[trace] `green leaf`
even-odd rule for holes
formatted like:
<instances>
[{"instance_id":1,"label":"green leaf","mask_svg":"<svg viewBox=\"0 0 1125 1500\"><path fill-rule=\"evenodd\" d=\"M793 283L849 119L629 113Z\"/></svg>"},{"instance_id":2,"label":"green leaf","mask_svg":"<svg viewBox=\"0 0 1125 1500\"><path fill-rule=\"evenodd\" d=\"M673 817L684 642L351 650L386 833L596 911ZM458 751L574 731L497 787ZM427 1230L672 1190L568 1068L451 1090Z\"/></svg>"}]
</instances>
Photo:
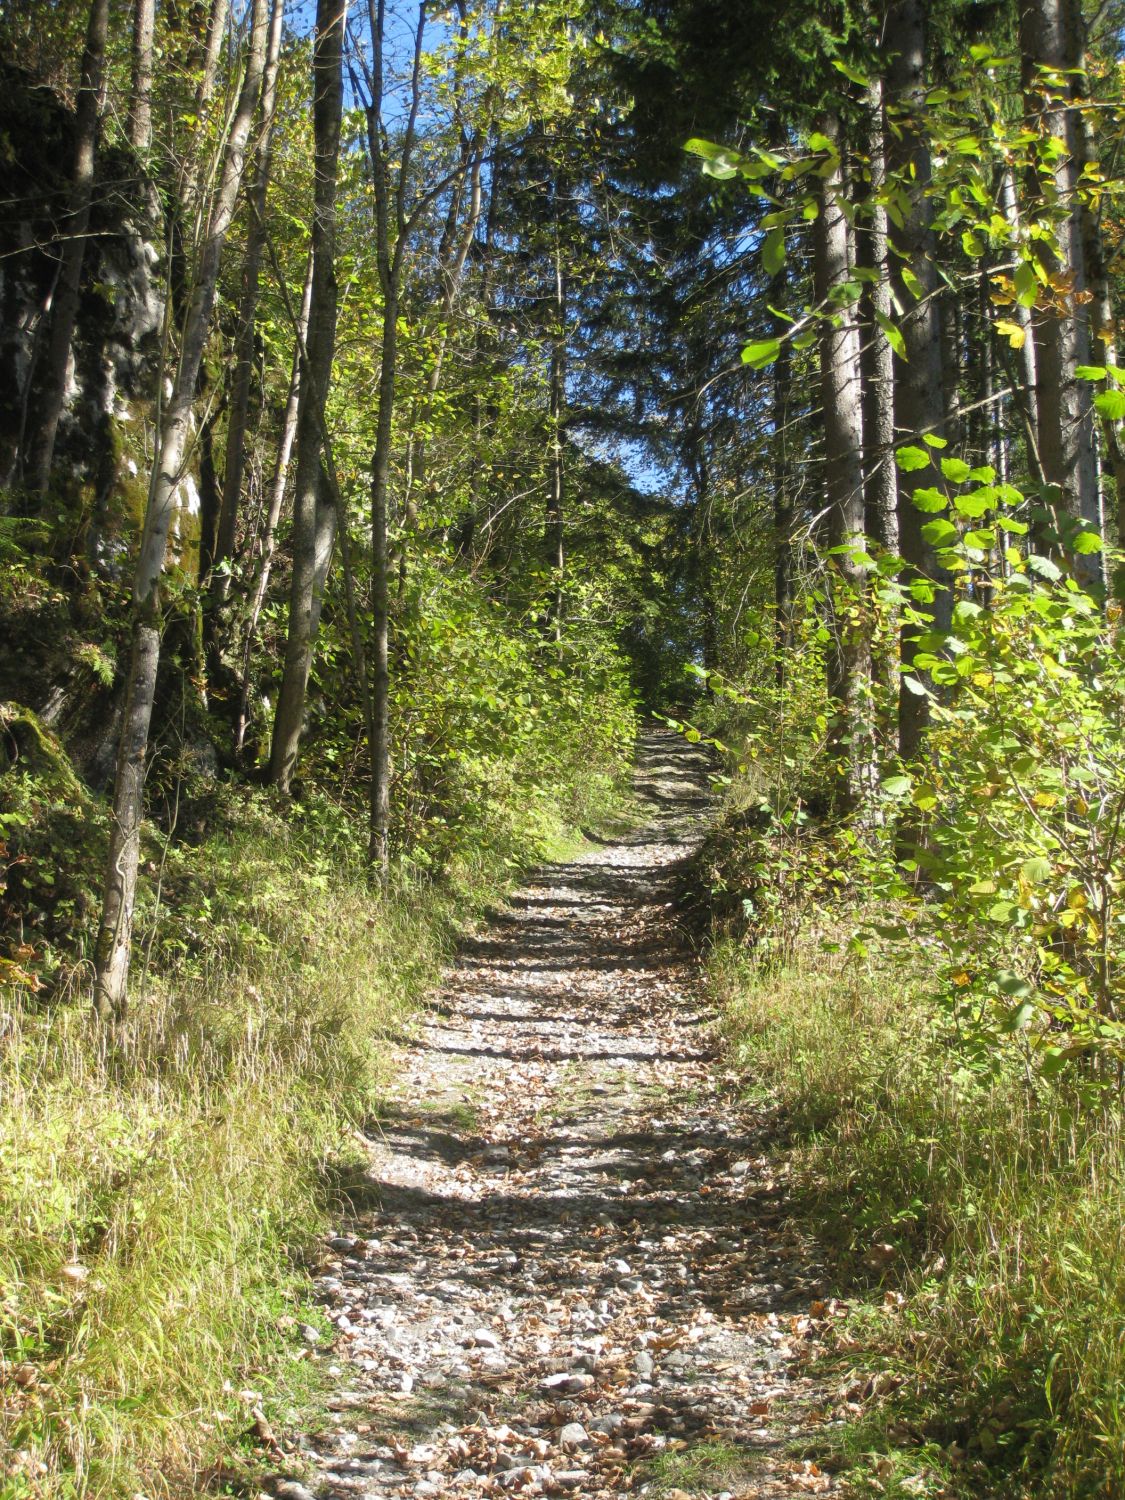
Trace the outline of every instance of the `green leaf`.
<instances>
[{"instance_id":1,"label":"green leaf","mask_svg":"<svg viewBox=\"0 0 1125 1500\"><path fill-rule=\"evenodd\" d=\"M905 340L901 331L888 315L875 309L875 319L882 330L895 354L904 360L907 359Z\"/></svg>"},{"instance_id":2,"label":"green leaf","mask_svg":"<svg viewBox=\"0 0 1125 1500\"><path fill-rule=\"evenodd\" d=\"M729 149L706 139L693 137L686 142L683 149L688 153L712 161L722 158L729 158L732 154Z\"/></svg>"},{"instance_id":3,"label":"green leaf","mask_svg":"<svg viewBox=\"0 0 1125 1500\"><path fill-rule=\"evenodd\" d=\"M953 502L954 507L959 514L971 519L976 519L985 515L995 506L995 494L988 486L954 497Z\"/></svg>"},{"instance_id":4,"label":"green leaf","mask_svg":"<svg viewBox=\"0 0 1125 1500\"><path fill-rule=\"evenodd\" d=\"M890 797L897 798L904 796L911 791L913 784L912 778L905 774L896 774L883 779L881 783L882 790Z\"/></svg>"},{"instance_id":5,"label":"green leaf","mask_svg":"<svg viewBox=\"0 0 1125 1500\"><path fill-rule=\"evenodd\" d=\"M1038 283L1034 270L1030 264L1024 261L1017 266L1014 275L1014 284L1019 305L1025 308L1031 308L1035 305L1038 294Z\"/></svg>"},{"instance_id":6,"label":"green leaf","mask_svg":"<svg viewBox=\"0 0 1125 1500\"><path fill-rule=\"evenodd\" d=\"M1075 372L1077 378L1088 381L1097 382L1106 379L1109 373L1106 367L1091 365L1077 365Z\"/></svg>"},{"instance_id":7,"label":"green leaf","mask_svg":"<svg viewBox=\"0 0 1125 1500\"><path fill-rule=\"evenodd\" d=\"M828 153L832 155L838 155L835 143L821 132L813 132L808 139L808 149L815 153Z\"/></svg>"},{"instance_id":8,"label":"green leaf","mask_svg":"<svg viewBox=\"0 0 1125 1500\"><path fill-rule=\"evenodd\" d=\"M960 484L968 480L971 472L970 466L964 460L953 457L946 457L941 459L941 471L948 482Z\"/></svg>"},{"instance_id":9,"label":"green leaf","mask_svg":"<svg viewBox=\"0 0 1125 1500\"><path fill-rule=\"evenodd\" d=\"M786 256L786 249L784 231L779 228L770 232L765 238L762 248L762 262L766 273L772 277L778 273L785 264Z\"/></svg>"},{"instance_id":10,"label":"green leaf","mask_svg":"<svg viewBox=\"0 0 1125 1500\"><path fill-rule=\"evenodd\" d=\"M1115 389L1102 392L1094 397L1094 404L1099 414L1111 421L1116 421L1125 418L1125 391Z\"/></svg>"},{"instance_id":11,"label":"green leaf","mask_svg":"<svg viewBox=\"0 0 1125 1500\"><path fill-rule=\"evenodd\" d=\"M845 76L848 80L861 87L869 87L869 81L865 76L852 66L840 59L833 59L832 65L838 71Z\"/></svg>"},{"instance_id":12,"label":"green leaf","mask_svg":"<svg viewBox=\"0 0 1125 1500\"><path fill-rule=\"evenodd\" d=\"M948 504L946 496L933 487L923 487L914 490L912 494L912 502L915 508L925 513L938 513L946 509Z\"/></svg>"},{"instance_id":13,"label":"green leaf","mask_svg":"<svg viewBox=\"0 0 1125 1500\"><path fill-rule=\"evenodd\" d=\"M928 433L923 436L923 440L926 445L932 449L941 450L948 446L948 440L935 434Z\"/></svg>"},{"instance_id":14,"label":"green leaf","mask_svg":"<svg viewBox=\"0 0 1125 1500\"><path fill-rule=\"evenodd\" d=\"M1026 560L1028 568L1033 572L1049 581L1056 582L1061 579L1062 573L1059 567L1051 559L1035 554L1029 554Z\"/></svg>"},{"instance_id":15,"label":"green leaf","mask_svg":"<svg viewBox=\"0 0 1125 1500\"><path fill-rule=\"evenodd\" d=\"M1049 861L1042 857L1033 857L1024 861L1021 867L1021 876L1031 884L1041 884L1050 878L1052 871L1052 867Z\"/></svg>"},{"instance_id":16,"label":"green leaf","mask_svg":"<svg viewBox=\"0 0 1125 1500\"><path fill-rule=\"evenodd\" d=\"M895 454L897 467L903 472L913 472L928 467L931 462L929 454L922 448L911 445L899 449Z\"/></svg>"},{"instance_id":17,"label":"green leaf","mask_svg":"<svg viewBox=\"0 0 1125 1500\"><path fill-rule=\"evenodd\" d=\"M932 545L939 547L947 546L957 540L959 535L957 528L946 519L942 518L924 524L921 528L921 536Z\"/></svg>"},{"instance_id":18,"label":"green leaf","mask_svg":"<svg viewBox=\"0 0 1125 1500\"><path fill-rule=\"evenodd\" d=\"M750 343L744 347L741 356L742 362L756 369L762 368L776 360L780 352L781 341L777 338Z\"/></svg>"},{"instance_id":19,"label":"green leaf","mask_svg":"<svg viewBox=\"0 0 1125 1500\"><path fill-rule=\"evenodd\" d=\"M1071 549L1075 554L1082 555L1094 554L1103 551L1103 541L1098 533L1091 531L1078 532L1071 543Z\"/></svg>"},{"instance_id":20,"label":"green leaf","mask_svg":"<svg viewBox=\"0 0 1125 1500\"><path fill-rule=\"evenodd\" d=\"M913 296L917 300L921 300L926 296L925 287L910 267L903 267L901 271L901 278L905 287Z\"/></svg>"}]
</instances>

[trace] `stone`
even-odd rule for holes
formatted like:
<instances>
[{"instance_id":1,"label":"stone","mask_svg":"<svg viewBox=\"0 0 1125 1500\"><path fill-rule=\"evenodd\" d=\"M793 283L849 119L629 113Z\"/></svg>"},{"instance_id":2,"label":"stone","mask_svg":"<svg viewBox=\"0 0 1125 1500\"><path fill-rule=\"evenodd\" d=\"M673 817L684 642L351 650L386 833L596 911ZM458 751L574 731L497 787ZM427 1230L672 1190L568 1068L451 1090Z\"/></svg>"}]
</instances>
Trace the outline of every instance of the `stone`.
<instances>
[{"instance_id":1,"label":"stone","mask_svg":"<svg viewBox=\"0 0 1125 1500\"><path fill-rule=\"evenodd\" d=\"M620 1430L625 1424L625 1418L621 1413L614 1412L599 1416L590 1421L589 1426L591 1430L608 1436Z\"/></svg>"},{"instance_id":2,"label":"stone","mask_svg":"<svg viewBox=\"0 0 1125 1500\"><path fill-rule=\"evenodd\" d=\"M303 1484L296 1480L285 1478L278 1478L269 1483L269 1490L279 1500L317 1500L312 1492Z\"/></svg>"},{"instance_id":3,"label":"stone","mask_svg":"<svg viewBox=\"0 0 1125 1500\"><path fill-rule=\"evenodd\" d=\"M487 1350L498 1351L501 1346L499 1338L488 1329L478 1329L469 1334L462 1342L465 1347L474 1347Z\"/></svg>"},{"instance_id":4,"label":"stone","mask_svg":"<svg viewBox=\"0 0 1125 1500\"><path fill-rule=\"evenodd\" d=\"M584 1427L578 1422L570 1422L561 1429L559 1435L559 1445L569 1452L589 1445L590 1440Z\"/></svg>"},{"instance_id":5,"label":"stone","mask_svg":"<svg viewBox=\"0 0 1125 1500\"><path fill-rule=\"evenodd\" d=\"M635 1356L633 1363L633 1370L640 1377L644 1379L650 1378L654 1371L654 1361L651 1355L646 1351L642 1351Z\"/></svg>"},{"instance_id":6,"label":"stone","mask_svg":"<svg viewBox=\"0 0 1125 1500\"><path fill-rule=\"evenodd\" d=\"M548 1376L541 1383L541 1389L553 1394L577 1394L587 1389L594 1384L594 1378L590 1374L570 1373L563 1372Z\"/></svg>"}]
</instances>

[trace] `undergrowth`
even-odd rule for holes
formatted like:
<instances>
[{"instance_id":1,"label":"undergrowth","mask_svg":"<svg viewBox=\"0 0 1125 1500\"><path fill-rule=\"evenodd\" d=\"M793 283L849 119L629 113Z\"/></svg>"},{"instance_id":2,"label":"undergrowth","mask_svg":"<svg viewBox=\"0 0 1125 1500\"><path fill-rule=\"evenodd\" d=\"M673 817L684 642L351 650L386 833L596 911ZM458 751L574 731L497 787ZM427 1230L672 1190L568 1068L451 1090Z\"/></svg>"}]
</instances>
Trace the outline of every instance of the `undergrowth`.
<instances>
[{"instance_id":1,"label":"undergrowth","mask_svg":"<svg viewBox=\"0 0 1125 1500\"><path fill-rule=\"evenodd\" d=\"M36 992L25 966L12 965L0 1001L0 1496L10 1500L174 1494L198 1487L212 1464L244 1447L256 1416L285 1421L316 1387L318 1366L300 1329L316 1317L305 1307L304 1253L342 1211L329 1186L357 1149L348 1142L387 1079L389 1041L448 956L458 927L501 892L518 857L532 861L615 806L618 796L608 752L591 787L570 776L522 807L497 783L494 828L461 845L437 879L402 871L388 897L373 898L349 817L311 794L296 810L264 793L211 790L207 837L194 848L148 830L130 1022L110 1046L90 1022L85 962L60 963ZM27 758L9 769L3 805L23 820L7 824L15 892L25 875L28 951L79 954L94 904L77 900L69 935L54 925L46 943L36 905L49 900L51 835L64 799L82 796L81 823L92 835L87 863L77 870L71 844L57 851L68 892L97 884L100 808L73 783L55 783ZM37 780L16 790L20 766Z\"/></svg>"},{"instance_id":2,"label":"undergrowth","mask_svg":"<svg viewBox=\"0 0 1125 1500\"><path fill-rule=\"evenodd\" d=\"M825 952L823 942L806 933L782 964L769 964L732 938L717 945L710 959L710 978L723 1005L729 1042L750 1086L769 1092L777 1104L797 1203L835 1254L840 1284L854 1299L851 1315L833 1340L822 1373L846 1419L840 1454L858 1494L1107 1498L1125 1493L1125 1252L1121 1172L1124 1142L1120 1112L1103 1099L1094 1107L1076 1080L1030 1080L1018 1066L986 1076L965 1067L948 1027L927 1001L924 976L885 954L861 962ZM855 1378L875 1365L886 1372L874 1381Z\"/></svg>"}]
</instances>

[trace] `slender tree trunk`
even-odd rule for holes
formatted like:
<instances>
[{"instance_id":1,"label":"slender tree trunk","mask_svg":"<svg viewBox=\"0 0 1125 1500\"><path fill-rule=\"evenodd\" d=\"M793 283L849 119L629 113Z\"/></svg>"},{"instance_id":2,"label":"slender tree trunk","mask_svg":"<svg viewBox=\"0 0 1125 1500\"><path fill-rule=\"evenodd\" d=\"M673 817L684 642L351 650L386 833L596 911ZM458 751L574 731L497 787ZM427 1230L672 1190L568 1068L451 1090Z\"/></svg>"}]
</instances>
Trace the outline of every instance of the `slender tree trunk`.
<instances>
[{"instance_id":1,"label":"slender tree trunk","mask_svg":"<svg viewBox=\"0 0 1125 1500\"><path fill-rule=\"evenodd\" d=\"M389 635L390 627L390 587L388 541L388 507L391 449L398 353L398 321L410 219L407 212L407 197L422 91L423 42L427 15L427 0L419 0L416 16L410 100L397 154L398 166L392 182L391 153L384 116L386 0L368 0L373 53L372 97L367 110L369 156L374 180L376 257L383 300L379 404L370 480L373 638L370 725L370 803L369 860L380 884L385 885L389 873L391 788Z\"/></svg>"},{"instance_id":2,"label":"slender tree trunk","mask_svg":"<svg viewBox=\"0 0 1125 1500\"><path fill-rule=\"evenodd\" d=\"M158 443L133 591L133 645L126 685L126 703L113 800L109 856L101 921L95 951L95 1011L109 1025L124 1018L140 843L145 763L160 653L161 584L171 522L184 463L197 380L213 312L222 247L233 216L244 171L246 146L260 90L266 46L266 0L254 0L250 40L243 82L227 136L219 181L208 217L191 298L185 318L179 360Z\"/></svg>"},{"instance_id":3,"label":"slender tree trunk","mask_svg":"<svg viewBox=\"0 0 1125 1500\"><path fill-rule=\"evenodd\" d=\"M877 279L865 285L860 310L864 496L864 524L869 540L892 555L898 548L897 486L894 453L894 351L884 328L895 321L888 260L888 215L878 196L885 190L886 172L882 80L876 80L869 86L867 127L871 203L864 228L857 232L857 265L871 269ZM871 639L871 680L879 688L872 715L880 751L897 736L897 616L892 615ZM876 585L869 592L873 627L879 607L872 594L878 592Z\"/></svg>"},{"instance_id":4,"label":"slender tree trunk","mask_svg":"<svg viewBox=\"0 0 1125 1500\"><path fill-rule=\"evenodd\" d=\"M234 555L239 506L245 470L245 452L256 342L256 317L262 256L264 250L266 205L272 166L272 148L278 67L284 15L284 0L273 0L260 112L260 139L248 194L250 213L233 363L233 373L228 415L225 466L211 581L211 612L209 634L215 635L216 615L226 602L230 592L230 562Z\"/></svg>"},{"instance_id":5,"label":"slender tree trunk","mask_svg":"<svg viewBox=\"0 0 1125 1500\"><path fill-rule=\"evenodd\" d=\"M549 375L549 428L548 489L545 534L546 561L553 583L547 618L556 640L561 639L564 601L563 591L565 567L565 459L563 437L566 398L567 348L567 288L560 247L556 243L555 252L554 300Z\"/></svg>"},{"instance_id":6,"label":"slender tree trunk","mask_svg":"<svg viewBox=\"0 0 1125 1500\"><path fill-rule=\"evenodd\" d=\"M1035 328L1030 310L1017 302L1014 309L1015 318L1023 334L1020 355L1023 382L1021 389L1017 383L1016 399L1023 424L1028 448L1029 470L1041 478L1037 421L1036 398L1038 383ZM1002 211L1014 235L1019 232L1020 214L1015 179L1011 170L1005 170L1001 178L1000 197Z\"/></svg>"},{"instance_id":7,"label":"slender tree trunk","mask_svg":"<svg viewBox=\"0 0 1125 1500\"><path fill-rule=\"evenodd\" d=\"M337 530L337 511L324 468L324 407L333 365L337 316L337 287L335 265L338 167L343 95L343 41L347 0L318 0L317 37L313 61L315 166L311 285L308 322L307 361L301 370L296 442L297 450L292 533L293 565L285 662L275 718L269 775L274 785L288 791L295 770L305 711L306 694L323 593Z\"/></svg>"},{"instance_id":8,"label":"slender tree trunk","mask_svg":"<svg viewBox=\"0 0 1125 1500\"><path fill-rule=\"evenodd\" d=\"M869 228L857 246L857 262L875 272L878 279L868 286L862 306L863 449L865 526L869 538L892 553L898 545L897 494L894 458L894 356L891 344L879 325L878 319L893 320L893 312L888 261L888 221L886 207L874 201L885 187L886 168L883 129L883 82L873 82L869 94L869 151L872 201Z\"/></svg>"},{"instance_id":9,"label":"slender tree trunk","mask_svg":"<svg viewBox=\"0 0 1125 1500\"><path fill-rule=\"evenodd\" d=\"M296 436L300 388L301 352L307 341L313 281L313 256L309 254L295 342L290 383L270 489L270 497L260 537L260 557L257 576L245 629L240 677L240 699L235 732L235 754L242 756L249 719L250 661L259 619L270 581L276 534L284 500L291 456Z\"/></svg>"},{"instance_id":10,"label":"slender tree trunk","mask_svg":"<svg viewBox=\"0 0 1125 1500\"><path fill-rule=\"evenodd\" d=\"M388 538L389 463L393 420L394 385L397 356L397 296L385 300L379 396L379 417L370 480L372 530L372 585L371 602L373 625L372 690L370 830L369 859L381 883L385 883L389 869L390 766L389 711L390 682L389 671L390 593Z\"/></svg>"},{"instance_id":11,"label":"slender tree trunk","mask_svg":"<svg viewBox=\"0 0 1125 1500\"><path fill-rule=\"evenodd\" d=\"M943 376L935 244L927 190L932 176L929 149L918 121L924 106L925 32L929 9L927 0L892 0L886 14L883 43L888 62L885 103L890 128L886 131L888 176L902 188L902 225L889 225L891 284L900 306L906 310L901 326L907 356L895 368L895 434L915 443L923 434L944 437ZM911 502L916 475L905 475L899 489L899 550L906 564L904 580L908 585L922 575L934 588L932 611L936 630L946 628L950 615L949 581L921 532L925 518ZM917 647L918 626L904 625L900 652L905 673L899 696L899 750L904 759L912 759L918 752L929 718L929 698L911 691L906 682ZM921 290L917 298L903 281L902 270L910 270Z\"/></svg>"},{"instance_id":12,"label":"slender tree trunk","mask_svg":"<svg viewBox=\"0 0 1125 1500\"><path fill-rule=\"evenodd\" d=\"M864 486L860 338L854 309L834 301L834 294L848 281L851 264L850 230L843 206L843 175L839 157L833 169L821 178L820 210L814 226L814 284L816 304L837 309L820 326L820 377L825 439L827 524L833 641L829 649L828 694L835 707L836 721L833 738L837 770L834 799L837 811L847 815L861 810L870 798L874 768L869 689L870 651L865 594L866 573L855 555L864 551ZM821 133L839 145L839 121L833 114L822 118Z\"/></svg>"},{"instance_id":13,"label":"slender tree trunk","mask_svg":"<svg viewBox=\"0 0 1125 1500\"><path fill-rule=\"evenodd\" d=\"M152 147L152 90L154 71L155 0L135 0L132 46L130 103L127 124L127 135L131 148L140 155L146 155Z\"/></svg>"},{"instance_id":14,"label":"slender tree trunk","mask_svg":"<svg viewBox=\"0 0 1125 1500\"><path fill-rule=\"evenodd\" d=\"M94 183L97 144L105 78L105 60L110 0L92 0L82 61L76 112L76 137L75 154L58 276L54 292L44 376L37 404L38 417L28 443L25 471L27 488L41 495L46 492L51 476L58 427L66 402L71 351L77 318Z\"/></svg>"},{"instance_id":15,"label":"slender tree trunk","mask_svg":"<svg viewBox=\"0 0 1125 1500\"><path fill-rule=\"evenodd\" d=\"M1095 340L1094 363L1098 365L1117 365L1116 329L1117 325L1100 226L1090 207L1083 207L1087 267L1092 300L1089 306L1092 328ZM1125 551L1125 437L1122 423L1105 415L1100 422L1106 461L1113 479L1113 495L1104 521L1108 537L1119 550ZM1116 568L1113 583L1114 596L1120 602L1125 601L1125 563Z\"/></svg>"},{"instance_id":16,"label":"slender tree trunk","mask_svg":"<svg viewBox=\"0 0 1125 1500\"><path fill-rule=\"evenodd\" d=\"M441 329L430 369L408 441L407 475L403 503L404 531L399 562L399 594L401 599L405 588L409 539L417 527L418 513L417 495L425 489L429 430L435 401L441 384L445 355L464 278L466 261L480 221L483 199L482 184L483 146L467 143L462 165L467 177L469 191L465 219L455 242L456 222L447 224L438 257L441 282ZM451 216L456 214L462 194L463 183L458 182Z\"/></svg>"},{"instance_id":17,"label":"slender tree trunk","mask_svg":"<svg viewBox=\"0 0 1125 1500\"><path fill-rule=\"evenodd\" d=\"M778 687L784 686L791 643L792 581L792 535L794 518L790 454L789 413L792 379L792 362L789 342L782 338L778 357L772 367L772 456L774 584L774 624L775 680ZM788 287L788 274L784 265L771 281L769 301L774 308L784 308ZM773 317L773 332L780 338L788 327L779 315Z\"/></svg>"},{"instance_id":18,"label":"slender tree trunk","mask_svg":"<svg viewBox=\"0 0 1125 1500\"><path fill-rule=\"evenodd\" d=\"M1039 449L1049 504L1057 504L1062 515L1091 529L1100 530L1092 393L1089 382L1078 378L1077 368L1092 362L1087 272L1079 182L1084 159L1083 125L1073 102L1077 90L1076 71L1084 67L1084 24L1079 0L1020 0L1019 35L1030 121L1046 141L1061 141L1064 147L1038 174L1036 189L1045 206L1062 216L1057 228L1057 251L1041 248L1047 270L1057 275L1050 302L1038 323L1036 407ZM1071 556L1075 577L1088 588L1101 582L1100 553ZM1064 73L1066 77L1045 81L1038 69Z\"/></svg>"}]
</instances>

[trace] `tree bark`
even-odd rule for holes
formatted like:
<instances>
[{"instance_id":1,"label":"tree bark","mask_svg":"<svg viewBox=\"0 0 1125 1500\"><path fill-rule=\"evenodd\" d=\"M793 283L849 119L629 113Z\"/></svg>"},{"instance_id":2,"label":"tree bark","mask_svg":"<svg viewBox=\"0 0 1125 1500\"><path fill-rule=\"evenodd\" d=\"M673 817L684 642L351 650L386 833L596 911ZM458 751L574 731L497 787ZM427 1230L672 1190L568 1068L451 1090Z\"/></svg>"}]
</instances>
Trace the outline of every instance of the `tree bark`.
<instances>
[{"instance_id":1,"label":"tree bark","mask_svg":"<svg viewBox=\"0 0 1125 1500\"><path fill-rule=\"evenodd\" d=\"M299 402L302 349L306 347L312 293L313 257L309 253L301 305L298 317L290 383L270 489L270 497L260 536L260 558L255 586L245 629L240 677L240 699L235 731L235 752L238 757L243 753L249 717L250 661L258 623L269 584L275 547L275 539L284 499L292 451L296 437Z\"/></svg>"},{"instance_id":2,"label":"tree bark","mask_svg":"<svg viewBox=\"0 0 1125 1500\"><path fill-rule=\"evenodd\" d=\"M1060 140L1065 148L1036 173L1035 189L1044 209L1056 216L1057 251L1041 241L1043 263L1055 280L1037 329L1037 380L1035 397L1039 450L1049 505L1056 505L1063 516L1087 528L1101 531L1096 462L1094 412L1090 382L1077 378L1077 367L1091 363L1088 279L1079 183L1084 160L1083 126L1074 102L1086 47L1080 0L1020 0L1019 38L1030 126L1046 140ZM1075 577L1086 587L1096 587L1101 581L1100 554L1070 555ZM1051 80L1043 78L1041 68L1065 75Z\"/></svg>"},{"instance_id":3,"label":"tree bark","mask_svg":"<svg viewBox=\"0 0 1125 1500\"><path fill-rule=\"evenodd\" d=\"M264 64L267 22L266 0L254 0L250 39L242 85L227 136L218 186L208 215L190 301L184 322L179 360L159 437L133 589L133 643L126 688L126 705L113 799L109 855L101 920L95 951L95 1011L104 1024L118 1023L125 1015L140 842L145 762L160 652L161 585L170 526L182 473L199 370L213 312L222 246L231 222L244 172L246 146L259 94Z\"/></svg>"},{"instance_id":4,"label":"tree bark","mask_svg":"<svg viewBox=\"0 0 1125 1500\"><path fill-rule=\"evenodd\" d=\"M882 81L877 79L869 90L869 151L872 207L866 234L857 239L857 264L871 268L878 279L866 286L862 309L863 449L865 526L869 538L892 553L898 546L897 495L894 458L894 354L890 342L878 324L877 318L893 319L888 259L888 219L885 206L875 201L884 188L886 176Z\"/></svg>"},{"instance_id":5,"label":"tree bark","mask_svg":"<svg viewBox=\"0 0 1125 1500\"><path fill-rule=\"evenodd\" d=\"M275 718L269 776L277 787L288 791L295 770L304 718L307 686L326 579L337 532L337 511L325 467L323 420L334 355L337 315L337 286L335 270L338 166L343 97L343 45L347 0L318 0L317 37L313 61L315 162L311 284L306 361L301 370L296 439L297 454L292 531L293 565L285 662Z\"/></svg>"},{"instance_id":6,"label":"tree bark","mask_svg":"<svg viewBox=\"0 0 1125 1500\"><path fill-rule=\"evenodd\" d=\"M554 301L550 347L548 423L549 427L548 488L545 530L545 558L552 582L547 615L548 626L557 640L561 639L563 621L565 558L565 463L563 431L566 396L567 346L567 288L560 247L556 241L554 275Z\"/></svg>"},{"instance_id":7,"label":"tree bark","mask_svg":"<svg viewBox=\"0 0 1125 1500\"><path fill-rule=\"evenodd\" d=\"M814 226L814 293L817 306L830 312L820 323L820 378L825 440L825 491L829 552L832 642L829 648L828 693L835 711L833 746L837 774L833 797L837 812L848 815L861 811L871 797L874 761L870 716L870 648L865 597L866 572L856 556L865 550L861 356L856 312L839 294L848 281L852 261L849 222L842 205L844 187L840 154L820 179L820 206ZM820 131L840 149L839 120L833 115L823 117Z\"/></svg>"},{"instance_id":8,"label":"tree bark","mask_svg":"<svg viewBox=\"0 0 1125 1500\"><path fill-rule=\"evenodd\" d=\"M945 432L944 392L935 244L928 190L931 178L929 147L917 120L924 106L925 36L929 10L927 0L893 0L886 12L883 45L889 59L886 79L887 171L896 191L902 224L889 224L892 286L899 305L906 309L901 326L907 356L895 368L895 426L897 435L913 442L928 434L941 439ZM911 502L916 476L906 475L898 490L899 549L906 565L903 577L907 587L921 574L934 588L933 625L938 632L947 626L951 609L948 576L939 568L933 550L922 535L924 517ZM918 625L906 624L901 633L901 657L904 673L899 696L899 752L908 761L917 755L929 718L929 698L910 691L905 681L918 646ZM910 270L921 290L917 296L906 286L901 272Z\"/></svg>"},{"instance_id":9,"label":"tree bark","mask_svg":"<svg viewBox=\"0 0 1125 1500\"><path fill-rule=\"evenodd\" d=\"M778 357L772 367L772 455L774 587L774 626L775 680L778 688L785 684L791 640L792 584L793 478L790 458L789 413L792 382L792 360L789 342L783 336L788 326L780 316L773 315L772 330L781 341ZM769 292L769 305L781 309L786 303L788 287L788 270L783 266L772 279Z\"/></svg>"},{"instance_id":10,"label":"tree bark","mask_svg":"<svg viewBox=\"0 0 1125 1500\"><path fill-rule=\"evenodd\" d=\"M273 5L261 97L259 143L248 193L250 210L229 403L224 474L211 581L211 616L208 634L215 635L216 615L226 602L230 592L230 562L234 555L240 498L245 470L245 450L256 342L256 318L261 264L264 247L266 205L272 165L272 148L278 67L284 15L284 0L273 0Z\"/></svg>"},{"instance_id":11,"label":"tree bark","mask_svg":"<svg viewBox=\"0 0 1125 1500\"><path fill-rule=\"evenodd\" d=\"M154 71L155 0L135 0L132 46L130 102L127 123L127 135L131 148L139 155L146 155L152 147L152 90Z\"/></svg>"},{"instance_id":12,"label":"tree bark","mask_svg":"<svg viewBox=\"0 0 1125 1500\"><path fill-rule=\"evenodd\" d=\"M398 352L398 320L409 225L407 194L422 93L422 57L427 8L426 0L418 0L410 99L398 153L398 166L392 182L391 155L384 114L384 51L386 20L385 0L369 0L373 60L371 74L372 97L367 107L368 147L374 182L376 257L383 299L381 353L376 434L370 474L373 645L371 679L369 861L381 885L385 885L389 872L389 844L391 763L389 716L390 680L389 664L390 588L388 541L388 509L390 462Z\"/></svg>"},{"instance_id":13,"label":"tree bark","mask_svg":"<svg viewBox=\"0 0 1125 1500\"><path fill-rule=\"evenodd\" d=\"M82 61L75 120L75 156L48 338L46 366L37 405L38 417L28 443L25 470L27 488L40 495L45 494L50 481L59 422L66 403L70 357L77 317L93 190L100 117L105 79L105 62L110 0L92 0Z\"/></svg>"}]
</instances>

